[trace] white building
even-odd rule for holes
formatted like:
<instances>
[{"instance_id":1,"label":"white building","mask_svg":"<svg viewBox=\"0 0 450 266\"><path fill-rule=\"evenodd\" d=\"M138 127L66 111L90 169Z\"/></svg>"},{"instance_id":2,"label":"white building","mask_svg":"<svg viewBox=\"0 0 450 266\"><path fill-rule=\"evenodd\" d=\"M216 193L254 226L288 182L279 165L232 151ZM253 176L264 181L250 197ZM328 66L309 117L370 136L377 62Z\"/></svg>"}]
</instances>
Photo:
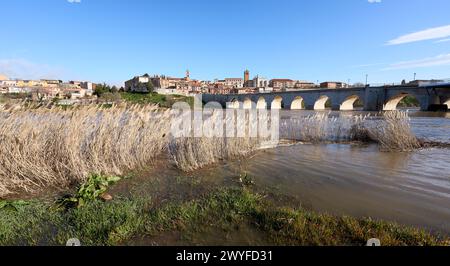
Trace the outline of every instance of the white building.
<instances>
[{"instance_id":1,"label":"white building","mask_svg":"<svg viewBox=\"0 0 450 266\"><path fill-rule=\"evenodd\" d=\"M86 90L86 95L88 96L92 96L94 92L94 84L91 82L82 82L81 84L81 88Z\"/></svg>"},{"instance_id":2,"label":"white building","mask_svg":"<svg viewBox=\"0 0 450 266\"><path fill-rule=\"evenodd\" d=\"M265 88L269 87L269 80L265 78L257 76L253 79L253 87L260 88Z\"/></svg>"},{"instance_id":3,"label":"white building","mask_svg":"<svg viewBox=\"0 0 450 266\"><path fill-rule=\"evenodd\" d=\"M224 85L229 87L238 88L243 88L244 86L244 80L241 78L225 78L225 83Z\"/></svg>"},{"instance_id":4,"label":"white building","mask_svg":"<svg viewBox=\"0 0 450 266\"><path fill-rule=\"evenodd\" d=\"M17 81L15 80L0 80L0 87L13 87L17 86Z\"/></svg>"},{"instance_id":5,"label":"white building","mask_svg":"<svg viewBox=\"0 0 450 266\"><path fill-rule=\"evenodd\" d=\"M31 88L23 87L9 87L9 93L29 93L33 90Z\"/></svg>"}]
</instances>

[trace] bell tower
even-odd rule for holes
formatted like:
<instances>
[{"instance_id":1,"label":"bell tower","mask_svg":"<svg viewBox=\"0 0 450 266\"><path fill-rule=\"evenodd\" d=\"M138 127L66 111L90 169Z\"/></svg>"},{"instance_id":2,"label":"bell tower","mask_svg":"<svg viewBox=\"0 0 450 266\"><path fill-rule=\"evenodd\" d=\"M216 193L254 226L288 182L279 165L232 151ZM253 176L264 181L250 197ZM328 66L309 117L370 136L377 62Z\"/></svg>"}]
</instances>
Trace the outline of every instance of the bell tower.
<instances>
[{"instance_id":1,"label":"bell tower","mask_svg":"<svg viewBox=\"0 0 450 266\"><path fill-rule=\"evenodd\" d=\"M186 78L185 76L186 81L190 81L190 73L189 69L187 70L186 71Z\"/></svg>"},{"instance_id":2,"label":"bell tower","mask_svg":"<svg viewBox=\"0 0 450 266\"><path fill-rule=\"evenodd\" d=\"M250 79L250 74L249 70L245 70L244 75L244 84L246 84Z\"/></svg>"}]
</instances>

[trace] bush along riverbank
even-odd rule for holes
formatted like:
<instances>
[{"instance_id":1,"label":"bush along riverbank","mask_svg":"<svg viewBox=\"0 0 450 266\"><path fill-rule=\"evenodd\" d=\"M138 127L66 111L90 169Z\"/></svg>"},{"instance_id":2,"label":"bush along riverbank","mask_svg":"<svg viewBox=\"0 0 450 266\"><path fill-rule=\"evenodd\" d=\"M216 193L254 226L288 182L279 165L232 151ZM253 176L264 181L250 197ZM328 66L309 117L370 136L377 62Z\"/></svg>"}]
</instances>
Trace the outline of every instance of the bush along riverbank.
<instances>
[{"instance_id":1,"label":"bush along riverbank","mask_svg":"<svg viewBox=\"0 0 450 266\"><path fill-rule=\"evenodd\" d=\"M119 198L105 197L106 188L117 179L94 176L80 187L74 196L56 202L30 201L0 201L0 245L64 245L69 238L79 238L83 245L164 245L243 244L241 237L245 237L244 244L253 245L338 245L363 246L369 238L378 238L384 246L395 246L450 245L450 239L433 235L424 231L387 222L315 213L302 208L284 207L274 203L268 195L255 190L251 182L242 182L242 186L218 188L208 193L186 201L172 201L156 204L149 198Z\"/></svg>"}]
</instances>

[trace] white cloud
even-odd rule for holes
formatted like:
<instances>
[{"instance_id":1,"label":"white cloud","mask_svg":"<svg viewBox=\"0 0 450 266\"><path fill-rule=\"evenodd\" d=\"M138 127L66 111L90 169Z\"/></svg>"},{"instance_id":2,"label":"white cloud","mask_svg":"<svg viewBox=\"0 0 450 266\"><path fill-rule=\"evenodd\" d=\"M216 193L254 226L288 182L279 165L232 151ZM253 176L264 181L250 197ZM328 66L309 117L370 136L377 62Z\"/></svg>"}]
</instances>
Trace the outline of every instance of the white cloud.
<instances>
[{"instance_id":1,"label":"white cloud","mask_svg":"<svg viewBox=\"0 0 450 266\"><path fill-rule=\"evenodd\" d=\"M74 3L78 3L76 4L81 3L81 0L67 0L67 2L72 3L73 4Z\"/></svg>"},{"instance_id":2,"label":"white cloud","mask_svg":"<svg viewBox=\"0 0 450 266\"><path fill-rule=\"evenodd\" d=\"M48 65L31 62L27 60L23 59L0 59L0 73L7 76L11 78L33 79L50 78L60 79L64 72L62 68L48 66Z\"/></svg>"},{"instance_id":3,"label":"white cloud","mask_svg":"<svg viewBox=\"0 0 450 266\"><path fill-rule=\"evenodd\" d=\"M368 0L368 2L372 4L375 3L380 3L383 1L381 0Z\"/></svg>"},{"instance_id":4,"label":"white cloud","mask_svg":"<svg viewBox=\"0 0 450 266\"><path fill-rule=\"evenodd\" d=\"M446 38L448 39L444 39L436 41L435 43L439 43L450 42L450 38Z\"/></svg>"},{"instance_id":5,"label":"white cloud","mask_svg":"<svg viewBox=\"0 0 450 266\"><path fill-rule=\"evenodd\" d=\"M445 38L450 36L450 25L445 26L433 28L432 28L401 36L395 39L391 40L387 42L387 45L396 45L415 42L436 39Z\"/></svg>"},{"instance_id":6,"label":"white cloud","mask_svg":"<svg viewBox=\"0 0 450 266\"><path fill-rule=\"evenodd\" d=\"M441 66L445 66L450 65L450 54L443 54L435 57L431 57L417 60L405 61L392 64L383 70L393 70L402 69L419 68L428 67Z\"/></svg>"}]
</instances>

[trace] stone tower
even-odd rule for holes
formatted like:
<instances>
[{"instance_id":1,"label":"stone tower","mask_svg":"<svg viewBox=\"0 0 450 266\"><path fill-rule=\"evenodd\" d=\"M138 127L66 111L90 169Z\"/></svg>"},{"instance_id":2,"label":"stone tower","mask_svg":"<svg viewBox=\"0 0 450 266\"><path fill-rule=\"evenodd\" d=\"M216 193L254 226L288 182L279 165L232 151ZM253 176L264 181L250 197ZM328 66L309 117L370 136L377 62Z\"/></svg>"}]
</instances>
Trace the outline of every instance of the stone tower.
<instances>
[{"instance_id":1,"label":"stone tower","mask_svg":"<svg viewBox=\"0 0 450 266\"><path fill-rule=\"evenodd\" d=\"M245 70L244 75L244 84L246 84L250 79L250 74L249 70Z\"/></svg>"},{"instance_id":2,"label":"stone tower","mask_svg":"<svg viewBox=\"0 0 450 266\"><path fill-rule=\"evenodd\" d=\"M190 71L188 70L186 70L186 78L185 76L186 81L190 81Z\"/></svg>"}]
</instances>

